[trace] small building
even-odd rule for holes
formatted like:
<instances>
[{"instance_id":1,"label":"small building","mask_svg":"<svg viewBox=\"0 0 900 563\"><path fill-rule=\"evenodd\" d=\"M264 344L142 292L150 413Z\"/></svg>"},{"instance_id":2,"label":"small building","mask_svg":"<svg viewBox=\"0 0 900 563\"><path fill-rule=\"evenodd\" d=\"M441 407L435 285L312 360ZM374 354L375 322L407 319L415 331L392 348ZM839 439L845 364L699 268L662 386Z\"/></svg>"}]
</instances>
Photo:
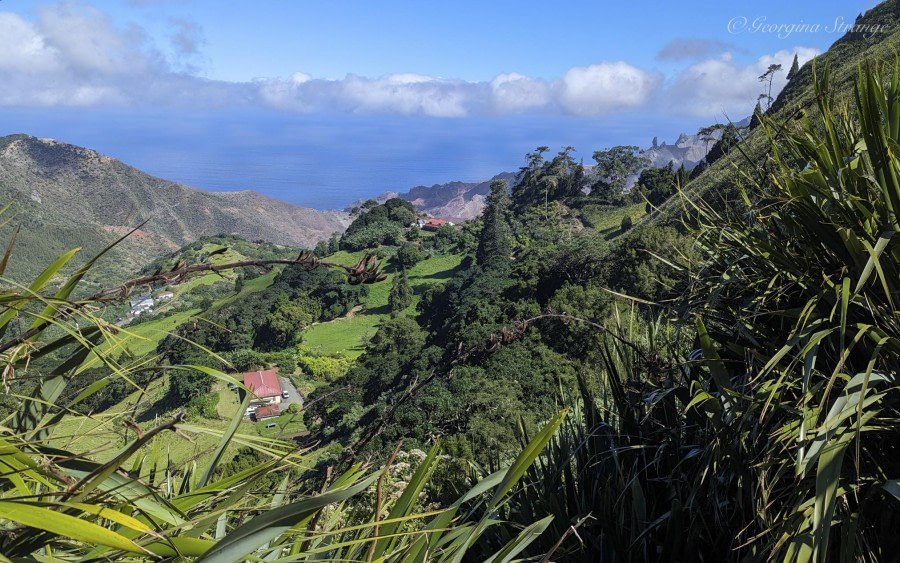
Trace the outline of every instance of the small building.
<instances>
[{"instance_id":1,"label":"small building","mask_svg":"<svg viewBox=\"0 0 900 563\"><path fill-rule=\"evenodd\" d=\"M144 295L134 296L130 298L130 304L133 310L134 309L140 306L149 303L152 307L153 301L152 296L148 294Z\"/></svg>"},{"instance_id":2,"label":"small building","mask_svg":"<svg viewBox=\"0 0 900 563\"><path fill-rule=\"evenodd\" d=\"M152 311L154 304L153 297L147 296L136 298L131 300L131 307L130 314L133 316L137 316Z\"/></svg>"},{"instance_id":3,"label":"small building","mask_svg":"<svg viewBox=\"0 0 900 563\"><path fill-rule=\"evenodd\" d=\"M256 421L259 421L272 418L275 418L281 415L280 408L276 405L270 405L268 406L263 406L256 409L253 415Z\"/></svg>"},{"instance_id":4,"label":"small building","mask_svg":"<svg viewBox=\"0 0 900 563\"><path fill-rule=\"evenodd\" d=\"M251 399L250 405L276 405L280 404L282 397L282 389L275 369L242 373L243 385L255 395Z\"/></svg>"},{"instance_id":5,"label":"small building","mask_svg":"<svg viewBox=\"0 0 900 563\"><path fill-rule=\"evenodd\" d=\"M172 291L162 291L156 298L160 301L169 300L173 298L174 298L174 292Z\"/></svg>"},{"instance_id":6,"label":"small building","mask_svg":"<svg viewBox=\"0 0 900 563\"><path fill-rule=\"evenodd\" d=\"M425 220L419 220L420 226L423 230L432 231L436 231L440 228L444 226L453 226L454 224L449 221L441 219L436 219L433 218Z\"/></svg>"}]
</instances>

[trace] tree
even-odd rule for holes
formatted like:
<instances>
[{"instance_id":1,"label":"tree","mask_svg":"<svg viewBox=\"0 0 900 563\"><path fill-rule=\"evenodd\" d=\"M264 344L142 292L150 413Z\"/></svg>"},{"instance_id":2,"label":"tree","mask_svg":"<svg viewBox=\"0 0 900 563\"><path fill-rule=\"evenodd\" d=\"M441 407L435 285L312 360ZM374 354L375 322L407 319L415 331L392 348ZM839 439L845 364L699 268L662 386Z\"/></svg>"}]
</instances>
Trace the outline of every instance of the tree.
<instances>
[{"instance_id":1,"label":"tree","mask_svg":"<svg viewBox=\"0 0 900 563\"><path fill-rule=\"evenodd\" d=\"M721 130L722 126L721 124L714 124L709 126L703 127L698 130L698 137L705 143L704 162L706 162L706 157L709 152L709 143L716 140L715 133Z\"/></svg>"},{"instance_id":2,"label":"tree","mask_svg":"<svg viewBox=\"0 0 900 563\"><path fill-rule=\"evenodd\" d=\"M294 343L298 333L318 318L321 313L321 305L314 300L307 298L289 302L284 302L276 306L275 310L268 315L257 333L256 340L256 346L266 350L280 350L286 348Z\"/></svg>"},{"instance_id":3,"label":"tree","mask_svg":"<svg viewBox=\"0 0 900 563\"><path fill-rule=\"evenodd\" d=\"M417 245L409 242L404 242L399 248L397 252L396 258L399 265L404 271L409 268L411 268L420 261L424 259L424 255Z\"/></svg>"},{"instance_id":4,"label":"tree","mask_svg":"<svg viewBox=\"0 0 900 563\"><path fill-rule=\"evenodd\" d=\"M766 100L766 111L770 107L773 100L771 93L772 93L772 86L775 73L783 69L781 64L770 64L766 72L758 77L759 81L767 84L767 91L759 95L758 101Z\"/></svg>"},{"instance_id":5,"label":"tree","mask_svg":"<svg viewBox=\"0 0 900 563\"><path fill-rule=\"evenodd\" d=\"M633 221L630 215L625 215L622 219L620 226L620 230L623 232L627 231L631 229L633 225Z\"/></svg>"},{"instance_id":6,"label":"tree","mask_svg":"<svg viewBox=\"0 0 900 563\"><path fill-rule=\"evenodd\" d=\"M642 169L650 164L650 160L639 154L639 146L616 146L609 149L594 152L593 157L596 162L593 172L594 179L591 188L591 195L598 198L606 204L614 205L620 203L629 176L635 175Z\"/></svg>"},{"instance_id":7,"label":"tree","mask_svg":"<svg viewBox=\"0 0 900 563\"><path fill-rule=\"evenodd\" d=\"M337 232L333 233L328 242L328 255L333 254L338 251L340 247L341 234Z\"/></svg>"},{"instance_id":8,"label":"tree","mask_svg":"<svg viewBox=\"0 0 900 563\"><path fill-rule=\"evenodd\" d=\"M180 405L184 405L193 400L209 393L214 382L214 378L210 375L199 371L187 370L178 370L170 372L169 383L169 396L174 403Z\"/></svg>"},{"instance_id":9,"label":"tree","mask_svg":"<svg viewBox=\"0 0 900 563\"><path fill-rule=\"evenodd\" d=\"M431 240L434 248L440 251L447 251L461 242L462 236L455 227L448 225L444 225L438 228Z\"/></svg>"},{"instance_id":10,"label":"tree","mask_svg":"<svg viewBox=\"0 0 900 563\"><path fill-rule=\"evenodd\" d=\"M795 77L799 71L799 65L798 56L796 53L794 56L792 65L787 75L787 78L789 81Z\"/></svg>"},{"instance_id":11,"label":"tree","mask_svg":"<svg viewBox=\"0 0 900 563\"><path fill-rule=\"evenodd\" d=\"M491 189L483 215L484 223L476 253L476 259L479 265L486 267L508 263L512 249L511 232L508 215L510 204L507 185L504 180L494 180L491 184Z\"/></svg>"},{"instance_id":12,"label":"tree","mask_svg":"<svg viewBox=\"0 0 900 563\"><path fill-rule=\"evenodd\" d=\"M513 189L513 196L516 202L535 202L540 191L540 175L545 162L543 155L550 148L546 146L538 146L533 153L526 153L526 165L520 168L516 178L516 182Z\"/></svg>"},{"instance_id":13,"label":"tree","mask_svg":"<svg viewBox=\"0 0 900 563\"><path fill-rule=\"evenodd\" d=\"M323 258L329 254L329 246L328 241L320 240L314 248L313 253L316 257Z\"/></svg>"},{"instance_id":14,"label":"tree","mask_svg":"<svg viewBox=\"0 0 900 563\"><path fill-rule=\"evenodd\" d=\"M548 147L543 146L537 148L535 152L526 155L527 164L520 169L513 192L515 202L521 206L543 204L579 195L584 186L584 168L582 164L576 162L571 154L575 148L571 146L567 146L552 159L548 161L543 158L543 153L547 151Z\"/></svg>"},{"instance_id":15,"label":"tree","mask_svg":"<svg viewBox=\"0 0 900 563\"><path fill-rule=\"evenodd\" d=\"M710 149L706 157L707 164L711 165L723 156L729 153L741 140L739 128L732 123L720 126L722 133L720 138Z\"/></svg>"},{"instance_id":16,"label":"tree","mask_svg":"<svg viewBox=\"0 0 900 563\"><path fill-rule=\"evenodd\" d=\"M389 304L392 316L395 316L410 306L412 302L413 293L409 284L405 267L394 279L389 295Z\"/></svg>"},{"instance_id":17,"label":"tree","mask_svg":"<svg viewBox=\"0 0 900 563\"><path fill-rule=\"evenodd\" d=\"M369 211L356 218L348 227L340 239L341 248L352 251L375 247L387 244L397 244L403 240L402 229L407 227L416 219L417 213L412 204L397 198L391 198L381 205L377 204L369 208Z\"/></svg>"},{"instance_id":18,"label":"tree","mask_svg":"<svg viewBox=\"0 0 900 563\"><path fill-rule=\"evenodd\" d=\"M290 551L297 560L394 560L424 551L420 533L381 519L367 493L386 472L360 465L301 481L299 468L311 468L322 456L267 436L238 441L233 431L243 416L243 407L234 411L232 432L222 432L218 453L237 452L231 464L232 453L208 456L159 454L168 448L158 437L170 432L187 441L204 438L206 431L185 424L186 412L161 415L167 404L151 405L150 396L104 413L100 419L77 412L85 401L120 383L130 394L146 386L144 376L193 372L202 377L227 378L226 374L182 366L153 368L158 359L153 353L137 358L129 354L120 362L129 334L113 328L95 312L106 304L121 302L132 288L167 282L167 274L145 275L87 295L79 283L94 261L55 288L46 285L75 253L69 251L48 268L45 278L5 288L0 310L0 365L5 385L16 386L16 411L4 414L3 461L5 476L0 492L3 525L0 548L4 560L44 560L48 553L63 561L90 559L146 561L171 560L259 560ZM476 524L487 538L499 524L484 521L480 514L455 516L449 525L440 519L453 514L464 501L481 504L493 499L491 509L506 511L505 493L517 487L523 471L510 471L503 483L484 481L455 504L444 503L428 514L413 505L403 509L404 518L429 531L428 557L444 560L483 559L489 555L477 546ZM414 499L431 487L430 476L444 462L436 445L411 476L402 475L407 483L389 490L400 499ZM524 449L516 469L533 462L561 424L564 414L555 417ZM318 523L301 544L278 526L288 518L292 525L305 518ZM79 436L100 433L115 456L94 462L97 443ZM86 386L85 362L104 364L112 369ZM56 429L63 417L81 431L73 438L61 440ZM383 521L382 534L391 540L380 547L365 522ZM210 263L175 268L177 277L213 270ZM182 378L179 394L194 398L196 378ZM31 329L9 334L20 314ZM516 553L522 540L501 547L502 553ZM311 261L297 259L278 263L308 267ZM276 524L265 524L259 517L268 509ZM392 338L410 338L411 323ZM288 494L277 483L298 481ZM235 263L216 266L216 272L240 267ZM313 495L321 502L310 508L305 500ZM338 454L351 461L357 456L351 451ZM357 283L379 278L370 272ZM186 537L185 530L197 531L197 538ZM390 499L387 510L396 510L396 500ZM341 541L321 550L334 537ZM204 411L213 405L205 396Z\"/></svg>"},{"instance_id":19,"label":"tree","mask_svg":"<svg viewBox=\"0 0 900 563\"><path fill-rule=\"evenodd\" d=\"M651 212L653 208L658 206L674 194L679 186L683 186L688 181L688 173L682 164L678 170L673 170L673 165L671 161L665 168L648 168L642 172L635 187L641 189L648 203L647 213Z\"/></svg>"}]
</instances>

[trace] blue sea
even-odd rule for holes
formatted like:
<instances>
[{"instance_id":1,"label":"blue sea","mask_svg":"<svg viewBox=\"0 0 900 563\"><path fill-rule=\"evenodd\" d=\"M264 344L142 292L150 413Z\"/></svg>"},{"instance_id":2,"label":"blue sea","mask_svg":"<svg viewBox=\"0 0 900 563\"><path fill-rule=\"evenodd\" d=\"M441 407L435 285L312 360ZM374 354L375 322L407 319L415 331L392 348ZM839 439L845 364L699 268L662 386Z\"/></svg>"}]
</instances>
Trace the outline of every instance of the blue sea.
<instances>
[{"instance_id":1,"label":"blue sea","mask_svg":"<svg viewBox=\"0 0 900 563\"><path fill-rule=\"evenodd\" d=\"M690 121L652 119L633 115L598 118L529 115L451 119L408 116L303 115L265 111L172 113L155 110L44 109L0 110L0 135L24 133L84 146L118 159L155 176L214 191L251 189L268 196L315 209L343 209L358 199L373 197L387 191L405 191L415 186L460 181L482 181L502 171L514 171L524 164L525 154L544 144L554 152L570 145L576 148L576 158L590 164L593 151L624 143L647 147L654 136L672 143L681 131L694 132L701 125Z\"/></svg>"}]
</instances>

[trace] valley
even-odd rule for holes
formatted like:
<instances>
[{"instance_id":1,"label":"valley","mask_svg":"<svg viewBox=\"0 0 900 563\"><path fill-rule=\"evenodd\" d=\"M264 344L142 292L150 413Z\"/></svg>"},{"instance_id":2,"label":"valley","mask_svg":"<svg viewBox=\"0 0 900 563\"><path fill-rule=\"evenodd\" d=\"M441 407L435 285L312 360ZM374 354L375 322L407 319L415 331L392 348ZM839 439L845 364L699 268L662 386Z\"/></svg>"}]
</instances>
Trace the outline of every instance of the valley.
<instances>
[{"instance_id":1,"label":"valley","mask_svg":"<svg viewBox=\"0 0 900 563\"><path fill-rule=\"evenodd\" d=\"M889 0L859 15L858 23L889 31L876 37L847 33L821 54L787 69L765 59L754 116L738 123L709 124L671 144L559 147L538 146L523 154L520 167L483 181L436 184L354 201L342 212L304 209L251 192L214 193L159 179L89 149L23 134L0 138L0 195L13 203L1 212L0 369L0 555L11 560L339 561L881 561L894 557L900 523L900 325L900 153L900 0ZM412 93L433 95L429 111L462 112L468 83L412 75L325 80L297 72L288 84L262 82L270 99L325 91L348 105L347 83L379 93L380 103L402 90L408 113L419 107ZM586 70L574 67L553 85L518 74L500 75L477 91L575 112L593 100L572 83L611 69L638 91L644 75L626 64L599 63ZM675 43L682 51L711 45Z\"/></svg>"}]
</instances>

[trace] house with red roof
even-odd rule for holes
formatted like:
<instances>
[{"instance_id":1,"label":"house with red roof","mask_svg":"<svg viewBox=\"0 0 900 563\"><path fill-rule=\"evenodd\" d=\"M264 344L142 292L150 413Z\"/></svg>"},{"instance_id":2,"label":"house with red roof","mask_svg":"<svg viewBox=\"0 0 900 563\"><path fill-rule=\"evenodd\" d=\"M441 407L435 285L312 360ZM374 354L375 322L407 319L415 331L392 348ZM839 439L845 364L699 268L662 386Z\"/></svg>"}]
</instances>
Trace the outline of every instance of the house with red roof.
<instances>
[{"instance_id":1,"label":"house with red roof","mask_svg":"<svg viewBox=\"0 0 900 563\"><path fill-rule=\"evenodd\" d=\"M271 369L243 373L242 376L244 385L252 392L251 405L276 405L280 404L282 396L282 388L277 376L277 370Z\"/></svg>"},{"instance_id":2,"label":"house with red roof","mask_svg":"<svg viewBox=\"0 0 900 563\"><path fill-rule=\"evenodd\" d=\"M256 421L277 417L281 415L280 408L276 405L269 405L267 406L263 406L256 409L253 415Z\"/></svg>"},{"instance_id":3,"label":"house with red roof","mask_svg":"<svg viewBox=\"0 0 900 563\"><path fill-rule=\"evenodd\" d=\"M421 229L429 231L436 231L440 228L444 226L451 226L455 225L451 222L446 220L433 218L427 219L422 219L417 222L418 225Z\"/></svg>"}]
</instances>

